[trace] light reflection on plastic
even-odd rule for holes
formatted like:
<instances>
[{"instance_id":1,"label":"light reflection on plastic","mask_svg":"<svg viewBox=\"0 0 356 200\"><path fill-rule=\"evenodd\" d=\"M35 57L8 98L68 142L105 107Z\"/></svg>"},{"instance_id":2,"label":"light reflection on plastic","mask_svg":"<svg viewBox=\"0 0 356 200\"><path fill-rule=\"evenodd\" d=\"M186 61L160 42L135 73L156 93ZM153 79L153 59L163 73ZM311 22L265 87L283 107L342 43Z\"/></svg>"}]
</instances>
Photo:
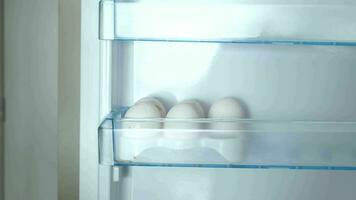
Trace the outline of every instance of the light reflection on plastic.
<instances>
[{"instance_id":1,"label":"light reflection on plastic","mask_svg":"<svg viewBox=\"0 0 356 200\"><path fill-rule=\"evenodd\" d=\"M138 38L167 38L205 39L220 38L223 34L225 38L248 38L260 36L262 26L256 25L261 23L258 19L249 12L256 11L250 7L242 6L211 4L195 5L197 4L174 4L174 6L161 3L121 3L116 5L116 14L119 19L116 24L117 28L115 33L121 37ZM253 22L254 26L249 25Z\"/></svg>"},{"instance_id":2,"label":"light reflection on plastic","mask_svg":"<svg viewBox=\"0 0 356 200\"><path fill-rule=\"evenodd\" d=\"M144 86L158 88L162 89L179 87L179 88L192 86L204 77L208 72L218 48L218 44L176 43L135 43L135 66L140 67L136 72L137 81Z\"/></svg>"}]
</instances>

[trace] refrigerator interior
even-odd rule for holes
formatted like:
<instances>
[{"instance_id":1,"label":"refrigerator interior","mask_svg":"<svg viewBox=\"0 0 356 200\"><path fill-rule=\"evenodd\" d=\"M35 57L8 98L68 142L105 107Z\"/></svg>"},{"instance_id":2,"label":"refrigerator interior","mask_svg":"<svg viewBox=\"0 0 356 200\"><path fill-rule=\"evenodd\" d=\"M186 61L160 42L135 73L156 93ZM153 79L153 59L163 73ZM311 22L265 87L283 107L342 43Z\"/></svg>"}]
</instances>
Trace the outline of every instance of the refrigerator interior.
<instances>
[{"instance_id":1,"label":"refrigerator interior","mask_svg":"<svg viewBox=\"0 0 356 200\"><path fill-rule=\"evenodd\" d=\"M231 44L203 43L188 43L170 42L166 43L154 42L113 42L113 79L112 102L114 106L131 106L139 99L148 96L154 96L160 98L168 108L180 101L188 99L197 99L203 104L206 112L213 102L220 98L232 96L240 99L248 112L248 118L270 120L340 120L349 121L356 120L356 107L353 106L356 99L356 94L352 92L355 79L356 48L352 47L310 46Z\"/></svg>"},{"instance_id":2,"label":"refrigerator interior","mask_svg":"<svg viewBox=\"0 0 356 200\"><path fill-rule=\"evenodd\" d=\"M273 6L254 5L246 8L245 20L220 23L237 10L245 9L234 4L247 2L226 2L221 9L208 5L189 24L187 19L179 19L186 5L180 10L171 2L163 4L159 1L123 2L115 2L116 10L123 11L112 15L125 21L115 21L116 29L109 34L103 33L103 37L112 37L116 40L102 41L105 48L102 76L103 104L110 104L111 109L118 112L131 106L143 97L154 96L163 102L167 110L179 102L192 99L200 101L206 114L212 103L221 98L232 97L239 99L246 113L246 119L274 122L278 125L279 122L292 121L317 122L324 121L333 122L310 127L314 130L306 133L284 129L292 126L288 124L282 126L284 133L277 133L274 124L260 125L255 126L275 130L261 135L256 131L250 134L251 139L246 143L248 152L253 155L241 163L248 165L260 166L259 169L240 169L216 166L211 167L147 166L115 166L115 147L108 163L114 160L112 165L100 165L100 200L127 199L150 199L154 200L173 199L192 199L196 200L221 199L332 199L339 197L350 200L355 194L350 185L355 184L356 175L346 171L355 169L342 166L356 166L356 145L351 141L355 141L356 95L353 91L356 83L356 45L353 41L354 29L352 6L340 5L335 6L333 1L321 3L317 1L301 6L296 4L306 2L294 1L288 2L284 11L279 5ZM266 163L278 167L291 169L294 161L289 151L295 146L300 155L307 154L297 162L305 162L307 167L314 162L333 166L333 158L339 171L334 171L330 167L325 171L261 169ZM165 160L178 160L180 164L192 158L191 152L169 151L153 147L139 155L162 164ZM222 157L212 149L206 148L195 157L206 157L205 163L210 159L215 163ZM197 12L200 5L189 5L191 10L185 10L190 19L192 12ZM315 150L317 144L328 145L314 156L309 150ZM267 17L271 23L260 28L259 18ZM214 19L218 20L203 24L202 29L194 29L195 25ZM166 19L158 18L164 11L171 12ZM230 3L234 3L226 13L222 13L227 7ZM328 11L334 11L335 17L327 15ZM216 15L206 16L209 11L214 11ZM154 15L145 19L144 13ZM230 27L248 27L236 30ZM286 20L275 20L285 16ZM305 22L312 18L314 23ZM253 39L245 40L248 35ZM276 15L267 16L268 12ZM118 131L112 134L122 134Z\"/></svg>"}]
</instances>

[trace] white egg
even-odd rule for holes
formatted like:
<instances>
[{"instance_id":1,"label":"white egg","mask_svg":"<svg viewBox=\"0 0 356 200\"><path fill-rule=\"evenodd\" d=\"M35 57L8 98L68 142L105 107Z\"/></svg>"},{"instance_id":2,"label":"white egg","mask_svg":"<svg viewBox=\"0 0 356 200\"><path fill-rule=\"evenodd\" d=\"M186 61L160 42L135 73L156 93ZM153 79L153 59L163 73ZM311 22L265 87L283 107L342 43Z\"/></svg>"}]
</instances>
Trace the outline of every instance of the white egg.
<instances>
[{"instance_id":1,"label":"white egg","mask_svg":"<svg viewBox=\"0 0 356 200\"><path fill-rule=\"evenodd\" d=\"M164 105L161 101L154 97L146 97L144 98L143 98L137 101L136 104L138 104L144 102L149 102L153 103L159 108L161 113L161 117L165 117L166 115L166 109Z\"/></svg>"},{"instance_id":2,"label":"white egg","mask_svg":"<svg viewBox=\"0 0 356 200\"><path fill-rule=\"evenodd\" d=\"M170 109L167 115L167 118L177 118L186 119L203 118L204 116L204 111L200 103L194 100L185 100L187 101L183 101L177 104Z\"/></svg>"},{"instance_id":3,"label":"white egg","mask_svg":"<svg viewBox=\"0 0 356 200\"><path fill-rule=\"evenodd\" d=\"M213 118L223 120L230 119L243 118L245 117L245 113L242 105L241 102L234 98L229 97L227 98L219 99L211 105L208 115L209 118ZM210 126L211 129L222 130L241 130L244 128L243 123L236 120L234 121L226 122L212 122ZM227 135L229 134L224 134Z\"/></svg>"},{"instance_id":4,"label":"white egg","mask_svg":"<svg viewBox=\"0 0 356 200\"><path fill-rule=\"evenodd\" d=\"M134 105L128 109L125 115L125 118L130 119L145 119L162 118L162 114L161 110L155 103L149 102L142 102ZM151 122L149 121L136 122L134 121L130 122L126 121L127 122L123 123L123 128L132 129L158 129L162 127L161 123L156 121Z\"/></svg>"},{"instance_id":5,"label":"white egg","mask_svg":"<svg viewBox=\"0 0 356 200\"><path fill-rule=\"evenodd\" d=\"M128 109L125 115L125 118L158 118L162 117L161 111L160 108L153 103L149 102L142 102L134 105Z\"/></svg>"},{"instance_id":6,"label":"white egg","mask_svg":"<svg viewBox=\"0 0 356 200\"><path fill-rule=\"evenodd\" d=\"M184 139L189 139L194 138L199 136L199 133L190 131L193 130L198 130L202 128L202 124L194 122L190 122L189 119L195 119L202 118L204 117L203 112L203 110L201 106L198 102L193 100L188 100L190 101L184 101L179 103L170 109L167 115L167 119L177 119L182 120L184 121L171 121L167 120L165 123L165 128L168 129L178 129L176 130L166 130L165 133L165 137L169 138ZM184 129L188 129L185 132Z\"/></svg>"},{"instance_id":7,"label":"white egg","mask_svg":"<svg viewBox=\"0 0 356 200\"><path fill-rule=\"evenodd\" d=\"M246 141L245 128L244 123L238 120L237 118L242 118L246 117L243 107L240 101L234 98L223 98L213 103L210 109L208 114L209 118L216 119L216 122L212 121L210 128L214 130L225 130L223 131L218 131L210 133L209 135L215 143L221 143L221 145L215 145L210 148L215 148L228 160L237 162L242 161L245 157L246 153ZM231 121L218 121L221 120L227 120L231 118Z\"/></svg>"},{"instance_id":8,"label":"white egg","mask_svg":"<svg viewBox=\"0 0 356 200\"><path fill-rule=\"evenodd\" d=\"M212 104L208 114L209 118L243 118L245 117L245 113L242 105L241 102L234 98L230 97L226 98L220 99L215 102Z\"/></svg>"},{"instance_id":9,"label":"white egg","mask_svg":"<svg viewBox=\"0 0 356 200\"><path fill-rule=\"evenodd\" d=\"M205 112L202 106L198 101L194 100L185 100L179 103L182 104L192 104L198 112L200 117L201 118L205 117Z\"/></svg>"}]
</instances>

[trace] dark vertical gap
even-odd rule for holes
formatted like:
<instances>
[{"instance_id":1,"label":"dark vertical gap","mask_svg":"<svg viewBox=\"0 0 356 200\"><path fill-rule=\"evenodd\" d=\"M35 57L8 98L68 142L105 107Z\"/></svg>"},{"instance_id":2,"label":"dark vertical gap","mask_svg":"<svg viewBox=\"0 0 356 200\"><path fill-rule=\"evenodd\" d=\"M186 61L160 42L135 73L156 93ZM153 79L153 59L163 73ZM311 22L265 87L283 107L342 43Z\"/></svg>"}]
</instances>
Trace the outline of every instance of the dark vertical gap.
<instances>
[{"instance_id":1,"label":"dark vertical gap","mask_svg":"<svg viewBox=\"0 0 356 200\"><path fill-rule=\"evenodd\" d=\"M0 124L1 122L0 129L0 159L0 200L4 200L4 170L4 150L5 152L4 143L4 123L5 115L4 94L4 47L3 49L4 43L4 1L0 0L0 100L2 112L2 116L0 116Z\"/></svg>"}]
</instances>

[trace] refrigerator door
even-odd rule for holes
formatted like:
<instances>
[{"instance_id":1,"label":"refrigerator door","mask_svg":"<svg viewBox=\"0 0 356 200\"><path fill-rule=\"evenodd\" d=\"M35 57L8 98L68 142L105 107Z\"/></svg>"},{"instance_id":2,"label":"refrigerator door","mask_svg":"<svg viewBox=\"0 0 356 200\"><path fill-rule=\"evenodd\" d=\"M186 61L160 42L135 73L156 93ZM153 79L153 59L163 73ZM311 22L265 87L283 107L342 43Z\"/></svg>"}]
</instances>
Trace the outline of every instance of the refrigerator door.
<instances>
[{"instance_id":1,"label":"refrigerator door","mask_svg":"<svg viewBox=\"0 0 356 200\"><path fill-rule=\"evenodd\" d=\"M104 111L113 110L113 114L104 119L99 129L100 164L99 171L99 200L126 199L175 199L213 200L220 199L274 200L295 199L351 199L356 193L352 187L356 182L355 148L352 142L356 134L356 129L352 125L356 119L355 95L352 91L355 84L356 25L353 19L355 6L349 1L252 1L205 1L185 2L145 0L132 2L122 1L101 1L100 37L103 41L101 79L101 105ZM236 141L235 146L247 146L246 159L229 160L230 156L219 151L228 145L227 139L210 145L211 140L200 139L210 134L218 134L217 130L206 128L189 129L191 134L201 133L187 149L174 144L177 140L166 142L167 135L171 134L172 130L163 129L155 130L157 137L131 140L131 133L153 132L149 129L127 129L123 118L127 109L140 99L151 95L163 101L168 110L181 101L195 99L201 102L206 113L216 100L226 97L238 98L247 112L246 118L276 122L283 121L324 121L326 127L336 122L336 128L310 127L303 125L299 130L289 124L283 130L274 125L267 126L274 130L243 129L249 139ZM164 119L147 123L168 123ZM241 151L235 150L231 155Z\"/></svg>"}]
</instances>

